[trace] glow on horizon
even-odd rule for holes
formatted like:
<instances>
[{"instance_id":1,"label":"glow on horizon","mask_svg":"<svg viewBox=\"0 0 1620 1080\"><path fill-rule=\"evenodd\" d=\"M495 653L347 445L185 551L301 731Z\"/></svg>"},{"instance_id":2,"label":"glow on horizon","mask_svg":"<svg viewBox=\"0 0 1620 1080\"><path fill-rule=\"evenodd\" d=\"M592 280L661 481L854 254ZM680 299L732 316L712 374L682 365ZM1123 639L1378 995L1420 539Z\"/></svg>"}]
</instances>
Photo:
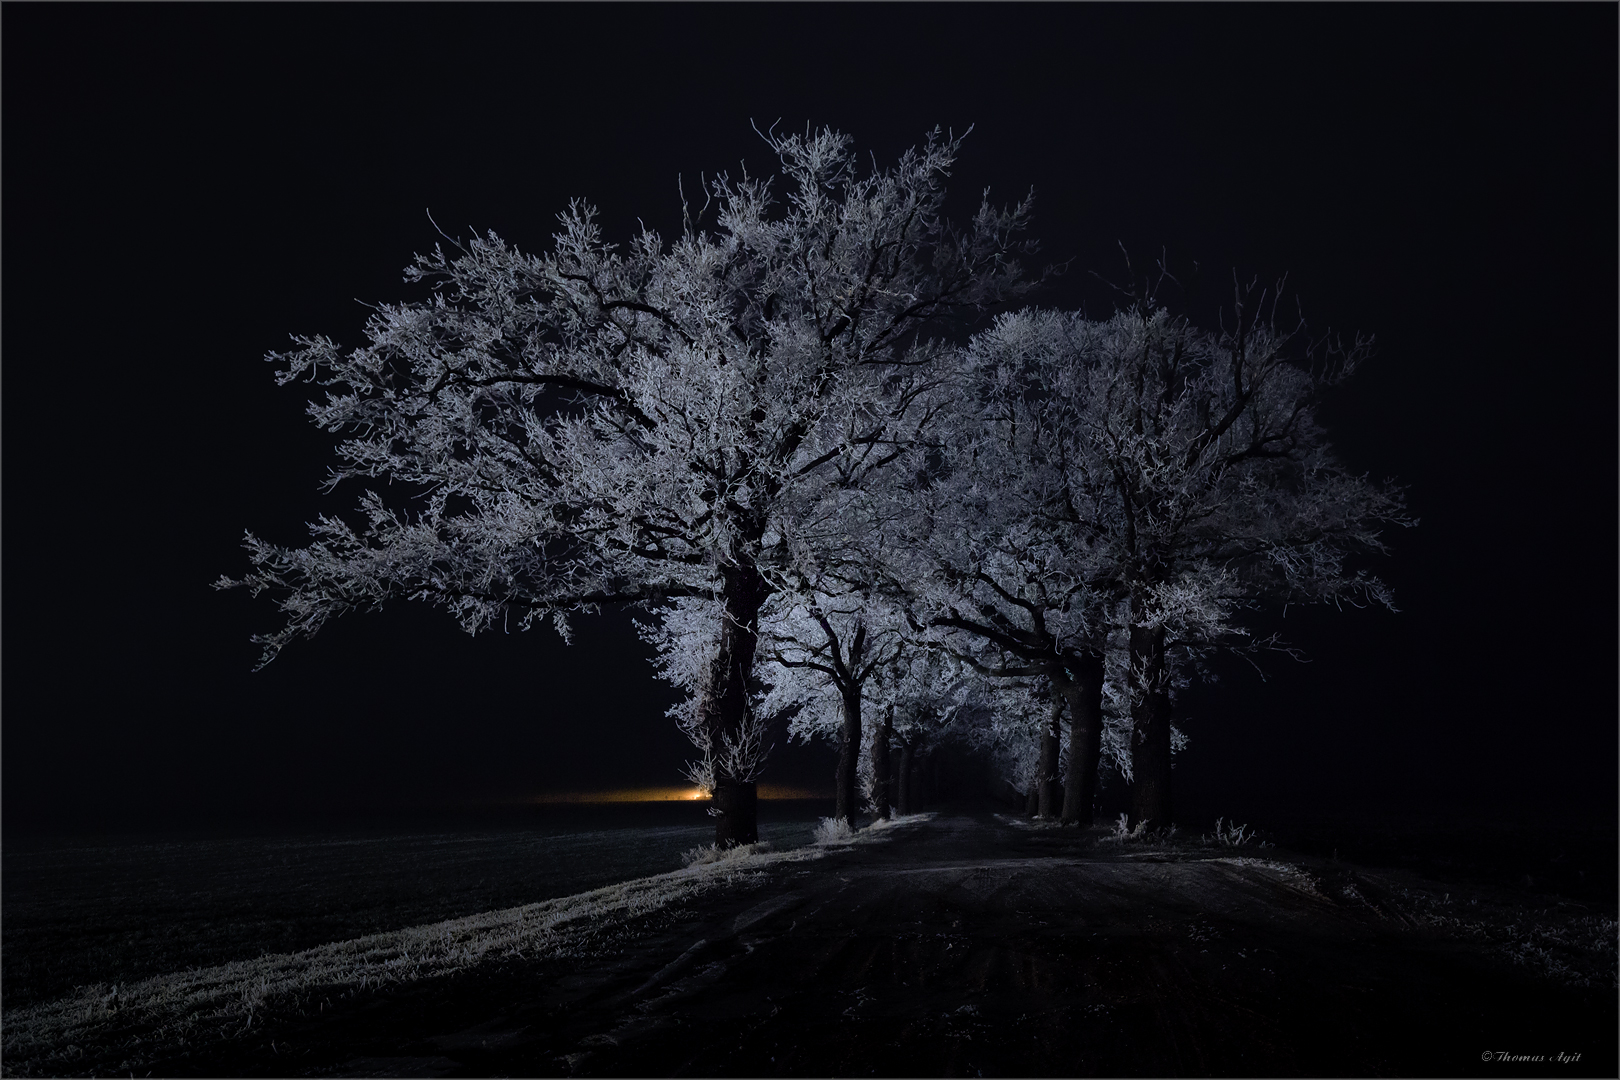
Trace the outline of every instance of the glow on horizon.
<instances>
[{"instance_id":1,"label":"glow on horizon","mask_svg":"<svg viewBox=\"0 0 1620 1080\"><path fill-rule=\"evenodd\" d=\"M679 787L631 788L589 792L555 792L536 795L527 801L538 804L569 803L608 803L698 801L708 798L701 790L690 786ZM832 798L831 794L806 789L767 784L760 784L758 790L758 798L764 801Z\"/></svg>"}]
</instances>

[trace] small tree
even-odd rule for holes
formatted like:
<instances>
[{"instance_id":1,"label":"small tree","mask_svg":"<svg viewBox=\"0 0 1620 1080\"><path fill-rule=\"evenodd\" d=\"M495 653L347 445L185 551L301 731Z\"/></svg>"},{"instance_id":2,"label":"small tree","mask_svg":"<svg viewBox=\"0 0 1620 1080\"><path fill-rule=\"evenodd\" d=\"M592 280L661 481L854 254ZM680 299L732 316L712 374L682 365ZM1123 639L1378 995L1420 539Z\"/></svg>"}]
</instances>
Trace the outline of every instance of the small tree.
<instances>
[{"instance_id":1,"label":"small tree","mask_svg":"<svg viewBox=\"0 0 1620 1080\"><path fill-rule=\"evenodd\" d=\"M426 301L380 306L366 327L369 344L345 352L328 338L300 338L297 351L273 355L282 383L305 377L329 388L309 414L326 431L345 434L333 480L385 478L421 499L414 511L392 508L370 491L361 499L362 528L323 516L308 548L286 548L247 536L253 570L236 584L277 596L286 625L261 639L266 663L295 636L314 635L330 617L404 597L444 606L470 633L514 615L520 628L549 616L566 638L568 616L609 605L658 606L672 597L691 600L669 642L690 652L664 664L691 696L683 725L700 752L691 774L712 796L718 843L756 840L755 784L765 750L751 705L759 612L774 589L771 571L790 561L796 515L816 505L831 476L850 483L884 464L883 448L916 417L905 378L935 356L928 329L1021 293L1016 254L1029 203L997 213L986 200L968 228L956 229L942 215L945 180L961 142L936 132L892 168L859 175L850 139L835 133L764 137L781 164L789 195L781 206L765 180L719 178L706 194L719 204L712 232L691 215L673 245L645 229L622 252L604 240L591 207L572 204L548 254L527 256L492 235L417 259L405 276L434 287ZM708 633L689 623L699 614L711 621Z\"/></svg>"},{"instance_id":2,"label":"small tree","mask_svg":"<svg viewBox=\"0 0 1620 1080\"><path fill-rule=\"evenodd\" d=\"M883 783L900 815L916 813L917 801L914 784L918 753L937 742L942 734L951 727L959 710L981 686L982 679L939 649L929 647L902 629L901 646L891 653L891 659L879 667L869 689L871 698L883 709L884 749L898 745L898 767ZM871 757L875 769L879 765L880 751L875 739ZM896 625L903 625L897 616Z\"/></svg>"},{"instance_id":3,"label":"small tree","mask_svg":"<svg viewBox=\"0 0 1620 1080\"><path fill-rule=\"evenodd\" d=\"M773 684L762 708L772 714L795 712L795 730L805 739L814 734L831 734L829 701L836 701L838 758L835 816L853 825L858 808L856 794L863 770L859 759L864 737L863 703L869 696L869 683L881 668L894 662L903 646L899 625L885 610L857 592L825 597L812 592L778 594L784 602L768 618L764 632L768 658L779 668L769 676ZM887 763L871 759L884 788L881 797L873 796L880 816L886 816Z\"/></svg>"},{"instance_id":4,"label":"small tree","mask_svg":"<svg viewBox=\"0 0 1620 1080\"><path fill-rule=\"evenodd\" d=\"M832 734L822 723L823 713L811 699L831 689L837 696L841 721L836 730L839 760L836 784L836 816L854 825L859 787L880 817L888 817L890 798L890 741L897 698L891 689L863 760L863 703L885 676L892 685L909 666L905 621L891 594L885 570L899 554L892 546L907 539L889 526L914 497L912 477L924 469L933 446L934 422L948 401L949 381L913 369L904 373L905 397L919 417L900 437L891 438L884 451L885 470L866 474L864 484L841 462L814 513L800 514L789 565L773 575L777 587L763 617L767 656L776 667L766 677L774 684L766 702L771 712L795 712L797 733Z\"/></svg>"}]
</instances>

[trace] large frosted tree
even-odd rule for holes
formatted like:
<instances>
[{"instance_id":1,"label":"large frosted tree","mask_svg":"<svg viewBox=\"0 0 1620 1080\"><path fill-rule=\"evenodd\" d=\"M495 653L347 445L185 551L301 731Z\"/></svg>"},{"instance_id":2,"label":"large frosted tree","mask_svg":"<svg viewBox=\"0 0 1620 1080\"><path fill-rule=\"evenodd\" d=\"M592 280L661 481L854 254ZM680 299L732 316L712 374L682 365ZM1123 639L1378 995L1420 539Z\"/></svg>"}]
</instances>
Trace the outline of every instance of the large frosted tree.
<instances>
[{"instance_id":1,"label":"large frosted tree","mask_svg":"<svg viewBox=\"0 0 1620 1080\"><path fill-rule=\"evenodd\" d=\"M691 695L682 722L700 752L693 773L710 791L721 844L756 839L755 781L765 754L751 700L760 611L794 552L799 516L824 505L828 486L856 484L888 462L922 407L908 387L935 360L940 327L1022 292L1017 261L1029 203L997 212L986 199L966 227L944 218L945 182L961 141L935 132L891 167L864 172L848 138L830 131L764 138L780 162L781 199L766 178L719 178L704 195L716 205L712 227L691 215L673 243L645 229L621 250L605 240L590 207L571 205L549 252L526 255L492 235L417 258L406 278L432 287L426 300L379 306L366 326L367 343L345 351L327 337L299 338L297 351L274 355L280 381L313 380L329 392L308 410L320 428L344 435L332 481L385 479L419 500L404 509L366 491L359 525L323 516L308 547L290 548L247 537L253 568L238 584L277 597L286 624L263 639L266 663L294 637L315 634L329 617L403 598L444 606L471 632L509 619L522 628L549 616L566 636L566 617L610 605L655 606L683 597L682 624L666 639L665 668Z\"/></svg>"},{"instance_id":2,"label":"large frosted tree","mask_svg":"<svg viewBox=\"0 0 1620 1080\"><path fill-rule=\"evenodd\" d=\"M1170 820L1171 696L1175 664L1216 648L1253 648L1239 613L1266 601L1390 603L1384 585L1355 565L1356 556L1382 553L1381 528L1407 522L1398 490L1350 473L1337 462L1314 412L1323 391L1349 375L1366 351L1279 329L1254 292L1240 289L1223 332L1204 332L1158 308L1140 304L1103 321L1048 310L1003 315L966 351L975 392L962 394L961 434L928 496L910 580L920 623L970 642L955 647L993 675L1046 677L1071 710L1072 737L1063 817L1087 822L1100 747L1105 650L1112 639L1129 650L1121 696L1130 703L1133 819L1156 827ZM1056 731L1048 730L1043 780L1055 773Z\"/></svg>"},{"instance_id":3,"label":"large frosted tree","mask_svg":"<svg viewBox=\"0 0 1620 1080\"><path fill-rule=\"evenodd\" d=\"M1350 375L1369 353L1366 343L1309 337L1303 324L1283 327L1275 317L1277 294L1235 285L1234 299L1219 332L1202 331L1162 310L1140 304L1103 323L1047 316L1052 363L1070 373L1086 406L1078 420L1084 467L1099 510L1095 543L1113 565L1112 612L1128 646L1128 695L1132 716L1133 822L1162 827L1171 820L1171 693L1178 651L1184 661L1216 647L1256 648L1242 613L1268 603L1393 604L1385 586L1359 563L1387 551L1381 532L1388 526L1410 524L1399 489L1350 472L1339 462L1315 413L1324 393Z\"/></svg>"}]
</instances>

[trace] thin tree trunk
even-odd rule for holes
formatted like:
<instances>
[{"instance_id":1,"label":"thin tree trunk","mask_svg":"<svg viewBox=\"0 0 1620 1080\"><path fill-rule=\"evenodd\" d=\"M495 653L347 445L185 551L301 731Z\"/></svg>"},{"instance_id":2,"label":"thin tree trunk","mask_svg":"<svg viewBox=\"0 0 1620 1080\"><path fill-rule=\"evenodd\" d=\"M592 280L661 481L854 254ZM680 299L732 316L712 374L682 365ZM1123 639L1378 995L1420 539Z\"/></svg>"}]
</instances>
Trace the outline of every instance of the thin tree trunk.
<instances>
[{"instance_id":1,"label":"thin tree trunk","mask_svg":"<svg viewBox=\"0 0 1620 1080\"><path fill-rule=\"evenodd\" d=\"M915 762L913 742L909 739L902 743L900 753L898 793L898 812L902 817L917 812L914 803L915 794L912 774Z\"/></svg>"},{"instance_id":2,"label":"thin tree trunk","mask_svg":"<svg viewBox=\"0 0 1620 1080\"><path fill-rule=\"evenodd\" d=\"M883 718L875 732L873 745L870 752L874 776L873 793L874 810L879 820L890 819L890 744L892 728L892 705L884 711Z\"/></svg>"},{"instance_id":3,"label":"thin tree trunk","mask_svg":"<svg viewBox=\"0 0 1620 1080\"><path fill-rule=\"evenodd\" d=\"M1164 629L1133 626L1130 632L1130 649L1133 695L1132 770L1134 774L1130 823L1133 828L1144 822L1149 829L1167 828L1172 818L1170 721L1171 704L1166 683Z\"/></svg>"},{"instance_id":4,"label":"thin tree trunk","mask_svg":"<svg viewBox=\"0 0 1620 1080\"><path fill-rule=\"evenodd\" d=\"M749 697L757 644L758 613L770 591L763 577L749 566L728 571L723 578L725 612L723 618L720 643L703 705L709 742L708 753L718 762L710 808L716 813L716 842L721 848L758 842L757 785L751 777L729 775L719 752L728 738L735 743L744 735L751 721Z\"/></svg>"},{"instance_id":5,"label":"thin tree trunk","mask_svg":"<svg viewBox=\"0 0 1620 1080\"><path fill-rule=\"evenodd\" d=\"M1060 756L1060 728L1063 700L1055 695L1049 720L1042 730L1038 774L1036 788L1038 795L1038 816L1044 820L1058 817L1062 796L1058 780Z\"/></svg>"},{"instance_id":6,"label":"thin tree trunk","mask_svg":"<svg viewBox=\"0 0 1620 1080\"><path fill-rule=\"evenodd\" d=\"M846 821L853 829L858 808L857 791L858 772L857 759L862 738L861 697L859 687L841 692L843 716L837 778L835 817Z\"/></svg>"},{"instance_id":7,"label":"thin tree trunk","mask_svg":"<svg viewBox=\"0 0 1620 1080\"><path fill-rule=\"evenodd\" d=\"M1085 653L1076 658L1070 670L1072 677L1059 684L1070 712L1070 748L1061 821L1086 827L1092 825L1101 745L1104 660L1100 653Z\"/></svg>"},{"instance_id":8,"label":"thin tree trunk","mask_svg":"<svg viewBox=\"0 0 1620 1080\"><path fill-rule=\"evenodd\" d=\"M1025 799L1025 816L1033 818L1039 815L1039 792L1040 784L1038 775L1030 780Z\"/></svg>"},{"instance_id":9,"label":"thin tree trunk","mask_svg":"<svg viewBox=\"0 0 1620 1080\"><path fill-rule=\"evenodd\" d=\"M897 739L891 731L891 742L889 758L889 804L894 814L899 815L899 795L901 783L901 764L902 752L898 744Z\"/></svg>"}]
</instances>

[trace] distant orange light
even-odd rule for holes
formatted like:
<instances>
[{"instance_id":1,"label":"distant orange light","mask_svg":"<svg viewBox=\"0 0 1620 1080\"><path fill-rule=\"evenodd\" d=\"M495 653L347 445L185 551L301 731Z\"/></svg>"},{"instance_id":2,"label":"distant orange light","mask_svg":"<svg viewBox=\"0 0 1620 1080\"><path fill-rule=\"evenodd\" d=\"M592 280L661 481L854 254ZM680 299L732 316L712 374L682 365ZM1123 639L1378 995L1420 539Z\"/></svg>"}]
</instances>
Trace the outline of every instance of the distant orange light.
<instances>
[{"instance_id":1,"label":"distant orange light","mask_svg":"<svg viewBox=\"0 0 1620 1080\"><path fill-rule=\"evenodd\" d=\"M592 792L556 792L541 794L530 798L531 802L541 804L581 804L680 801L701 801L710 797L703 790L684 786L680 787L616 789ZM762 800L831 798L831 793L761 783L758 788L758 797Z\"/></svg>"},{"instance_id":2,"label":"distant orange light","mask_svg":"<svg viewBox=\"0 0 1620 1080\"><path fill-rule=\"evenodd\" d=\"M551 792L532 797L532 802L546 804L578 804L646 802L685 801L702 798L702 794L689 787L665 787L661 788L636 788L589 792Z\"/></svg>"}]
</instances>

